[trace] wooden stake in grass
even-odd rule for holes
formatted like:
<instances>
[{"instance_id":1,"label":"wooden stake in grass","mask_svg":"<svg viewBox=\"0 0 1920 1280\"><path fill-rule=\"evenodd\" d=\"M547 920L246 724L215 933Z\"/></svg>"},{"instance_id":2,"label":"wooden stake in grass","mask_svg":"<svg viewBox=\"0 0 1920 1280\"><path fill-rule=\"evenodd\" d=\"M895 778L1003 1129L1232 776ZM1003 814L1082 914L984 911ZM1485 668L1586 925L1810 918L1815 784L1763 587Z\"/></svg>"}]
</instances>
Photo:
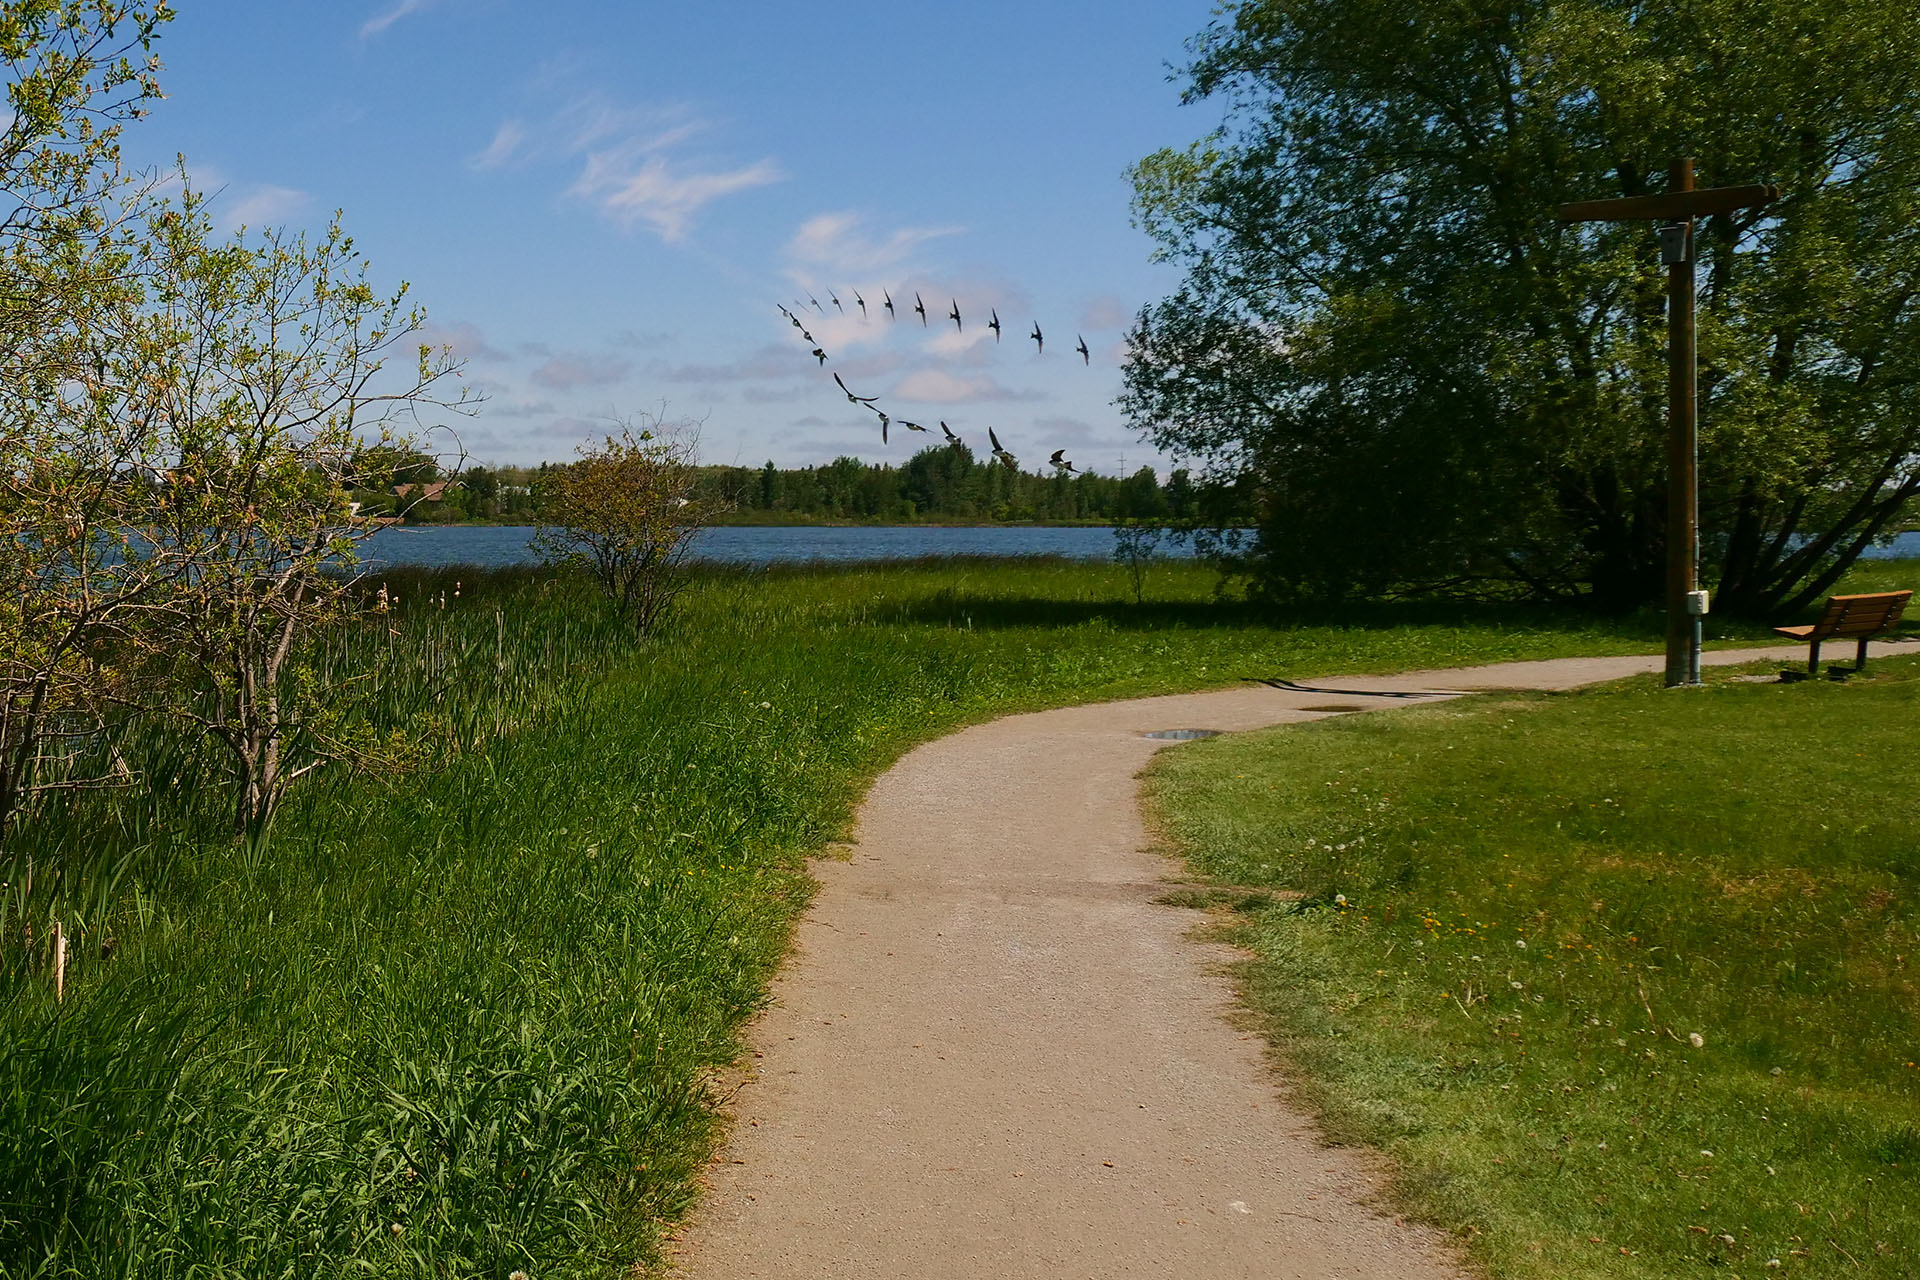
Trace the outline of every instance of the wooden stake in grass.
<instances>
[{"instance_id":1,"label":"wooden stake in grass","mask_svg":"<svg viewBox=\"0 0 1920 1280\"><path fill-rule=\"evenodd\" d=\"M53 972L56 1003L63 1002L67 957L67 944L63 926L60 921L55 920L52 927Z\"/></svg>"}]
</instances>

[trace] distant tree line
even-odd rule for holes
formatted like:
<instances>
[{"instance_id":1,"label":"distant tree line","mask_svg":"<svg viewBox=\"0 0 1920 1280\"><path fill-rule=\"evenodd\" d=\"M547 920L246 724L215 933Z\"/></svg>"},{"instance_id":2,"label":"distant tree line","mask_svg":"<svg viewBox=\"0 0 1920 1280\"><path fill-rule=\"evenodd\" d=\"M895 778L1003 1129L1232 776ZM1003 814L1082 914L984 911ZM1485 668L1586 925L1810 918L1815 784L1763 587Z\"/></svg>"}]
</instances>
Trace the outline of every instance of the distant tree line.
<instances>
[{"instance_id":1,"label":"distant tree line","mask_svg":"<svg viewBox=\"0 0 1920 1280\"><path fill-rule=\"evenodd\" d=\"M1146 465L1123 477L1084 472L1040 475L976 459L969 450L933 445L898 466L843 456L823 465L780 469L771 460L759 468L709 465L695 468L695 492L714 522L778 523L782 520L884 522L986 522L1151 520L1180 525L1208 519L1231 525L1251 519L1252 503L1232 489L1206 488L1184 469L1173 471L1164 482ZM391 473L396 481L390 490L356 492L364 514L406 519L410 523L540 523L545 478L565 464L543 463L533 467L472 466L454 472L426 454L365 458L367 472Z\"/></svg>"},{"instance_id":2,"label":"distant tree line","mask_svg":"<svg viewBox=\"0 0 1920 1280\"><path fill-rule=\"evenodd\" d=\"M703 481L716 499L740 516L773 520L780 517L887 522L940 521L1108 521L1118 518L1178 518L1195 513L1200 499L1187 471L1174 471L1163 486L1151 467L1143 466L1124 478L1087 472L1038 475L978 460L965 447L932 446L898 466L843 456L823 465L781 470L770 461L759 468L703 467Z\"/></svg>"}]
</instances>

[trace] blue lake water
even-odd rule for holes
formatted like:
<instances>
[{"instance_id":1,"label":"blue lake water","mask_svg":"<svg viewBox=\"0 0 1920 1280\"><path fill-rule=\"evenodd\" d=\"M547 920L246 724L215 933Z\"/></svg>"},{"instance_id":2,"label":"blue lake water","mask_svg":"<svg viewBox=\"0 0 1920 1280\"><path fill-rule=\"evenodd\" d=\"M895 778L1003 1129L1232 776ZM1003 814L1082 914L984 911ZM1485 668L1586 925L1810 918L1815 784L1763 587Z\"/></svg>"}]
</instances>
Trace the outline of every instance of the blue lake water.
<instances>
[{"instance_id":1,"label":"blue lake water","mask_svg":"<svg viewBox=\"0 0 1920 1280\"><path fill-rule=\"evenodd\" d=\"M1106 527L936 526L856 526L852 527L726 526L703 530L696 536L695 555L711 562L748 565L784 563L878 561L936 556L1056 556L1086 560L1109 560L1113 552L1112 530ZM528 563L535 559L527 546L534 529L515 526L455 526L451 527L391 527L376 532L363 550L363 563L436 567L468 563L494 567ZM1873 558L1920 557L1920 533L1908 533L1866 553ZM1190 554L1184 547L1169 546L1167 554Z\"/></svg>"},{"instance_id":2,"label":"blue lake water","mask_svg":"<svg viewBox=\"0 0 1920 1280\"><path fill-rule=\"evenodd\" d=\"M742 565L816 562L844 563L942 556L1053 556L1089 560L1110 560L1115 546L1110 527L933 526L724 526L701 530L696 536L694 556L712 562ZM499 568L535 560L528 544L534 529L515 526L395 527L378 530L361 550L364 565L411 565L435 568L467 563ZM1167 547L1167 554L1187 554L1184 548Z\"/></svg>"}]
</instances>

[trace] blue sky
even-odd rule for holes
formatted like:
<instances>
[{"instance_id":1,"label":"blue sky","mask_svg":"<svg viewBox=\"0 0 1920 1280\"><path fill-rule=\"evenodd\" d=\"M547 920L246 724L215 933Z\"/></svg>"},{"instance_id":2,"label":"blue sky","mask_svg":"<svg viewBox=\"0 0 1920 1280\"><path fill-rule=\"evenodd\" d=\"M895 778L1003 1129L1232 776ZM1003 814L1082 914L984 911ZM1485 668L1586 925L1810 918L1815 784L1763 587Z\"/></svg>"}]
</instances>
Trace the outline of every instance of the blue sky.
<instances>
[{"instance_id":1,"label":"blue sky","mask_svg":"<svg viewBox=\"0 0 1920 1280\"><path fill-rule=\"evenodd\" d=\"M1206 0L799 4L484 0L181 0L159 43L166 100L127 137L130 156L154 164L181 152L224 223L321 225L336 207L383 285L406 280L486 403L458 429L476 461L560 460L618 416L645 411L699 419L705 461L799 465L846 454L902 462L925 440L897 430L883 448L874 417L841 397L831 373L901 417L946 422L983 446L988 425L1032 469L1056 448L1097 471L1166 463L1135 438L1114 406L1125 326L1141 305L1172 290L1177 277L1129 222L1127 166L1156 147L1190 143L1218 122L1212 106L1182 107L1166 70L1212 13ZM808 326L833 359L822 370L774 305L833 289L853 315L814 315ZM878 311L881 289L890 289L901 312L891 325ZM908 312L917 289L927 301L929 328ZM984 327L993 307L1005 326L998 346ZM1036 320L1048 339L1043 356L1026 337ZM1090 367L1070 350L1081 333L1093 354ZM957 297L965 331L942 317ZM850 293L869 298L864 324Z\"/></svg>"}]
</instances>

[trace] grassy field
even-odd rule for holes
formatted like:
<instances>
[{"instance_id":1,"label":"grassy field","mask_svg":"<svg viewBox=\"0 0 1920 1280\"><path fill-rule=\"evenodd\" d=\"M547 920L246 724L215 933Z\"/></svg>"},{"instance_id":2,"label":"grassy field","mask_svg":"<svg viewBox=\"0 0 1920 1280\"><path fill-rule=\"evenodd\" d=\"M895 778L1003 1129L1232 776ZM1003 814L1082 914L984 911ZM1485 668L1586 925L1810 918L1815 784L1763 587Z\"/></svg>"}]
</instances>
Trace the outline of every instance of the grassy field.
<instances>
[{"instance_id":1,"label":"grassy field","mask_svg":"<svg viewBox=\"0 0 1920 1280\"><path fill-rule=\"evenodd\" d=\"M150 785L43 814L5 870L0 1019L0 1274L9 1277L401 1276L596 1276L653 1254L661 1227L684 1208L713 1137L708 1082L731 1057L811 889L803 861L841 831L865 782L913 743L1006 710L1290 676L1656 647L1657 621L1612 623L1517 608L1373 607L1319 617L1278 617L1213 597L1214 579L1196 566L1155 566L1140 607L1122 570L1107 566L974 563L716 574L699 582L664 635L635 647L599 623L576 586L530 574L389 575L403 606L333 640L322 657L344 708L417 745L408 772L386 780L325 773L297 792L263 848L235 847L201 755L161 736L137 753ZM67 1000L56 1007L46 979L46 930L56 917L78 941Z\"/></svg>"},{"instance_id":2,"label":"grassy field","mask_svg":"<svg viewBox=\"0 0 1920 1280\"><path fill-rule=\"evenodd\" d=\"M1704 690L1664 691L1653 678L1567 695L1496 695L1380 716L1327 721L1197 744L1162 756L1150 780L1154 808L1171 843L1213 890L1225 934L1250 951L1243 988L1297 1085L1336 1141L1375 1144L1395 1157L1400 1203L1468 1240L1470 1253L1494 1276L1575 1278L1785 1274L1902 1277L1920 1273L1920 802L1912 781L1920 724L1920 658L1900 657L1846 683L1750 684L1718 671ZM1913 582L1913 565L1869 573Z\"/></svg>"}]
</instances>

